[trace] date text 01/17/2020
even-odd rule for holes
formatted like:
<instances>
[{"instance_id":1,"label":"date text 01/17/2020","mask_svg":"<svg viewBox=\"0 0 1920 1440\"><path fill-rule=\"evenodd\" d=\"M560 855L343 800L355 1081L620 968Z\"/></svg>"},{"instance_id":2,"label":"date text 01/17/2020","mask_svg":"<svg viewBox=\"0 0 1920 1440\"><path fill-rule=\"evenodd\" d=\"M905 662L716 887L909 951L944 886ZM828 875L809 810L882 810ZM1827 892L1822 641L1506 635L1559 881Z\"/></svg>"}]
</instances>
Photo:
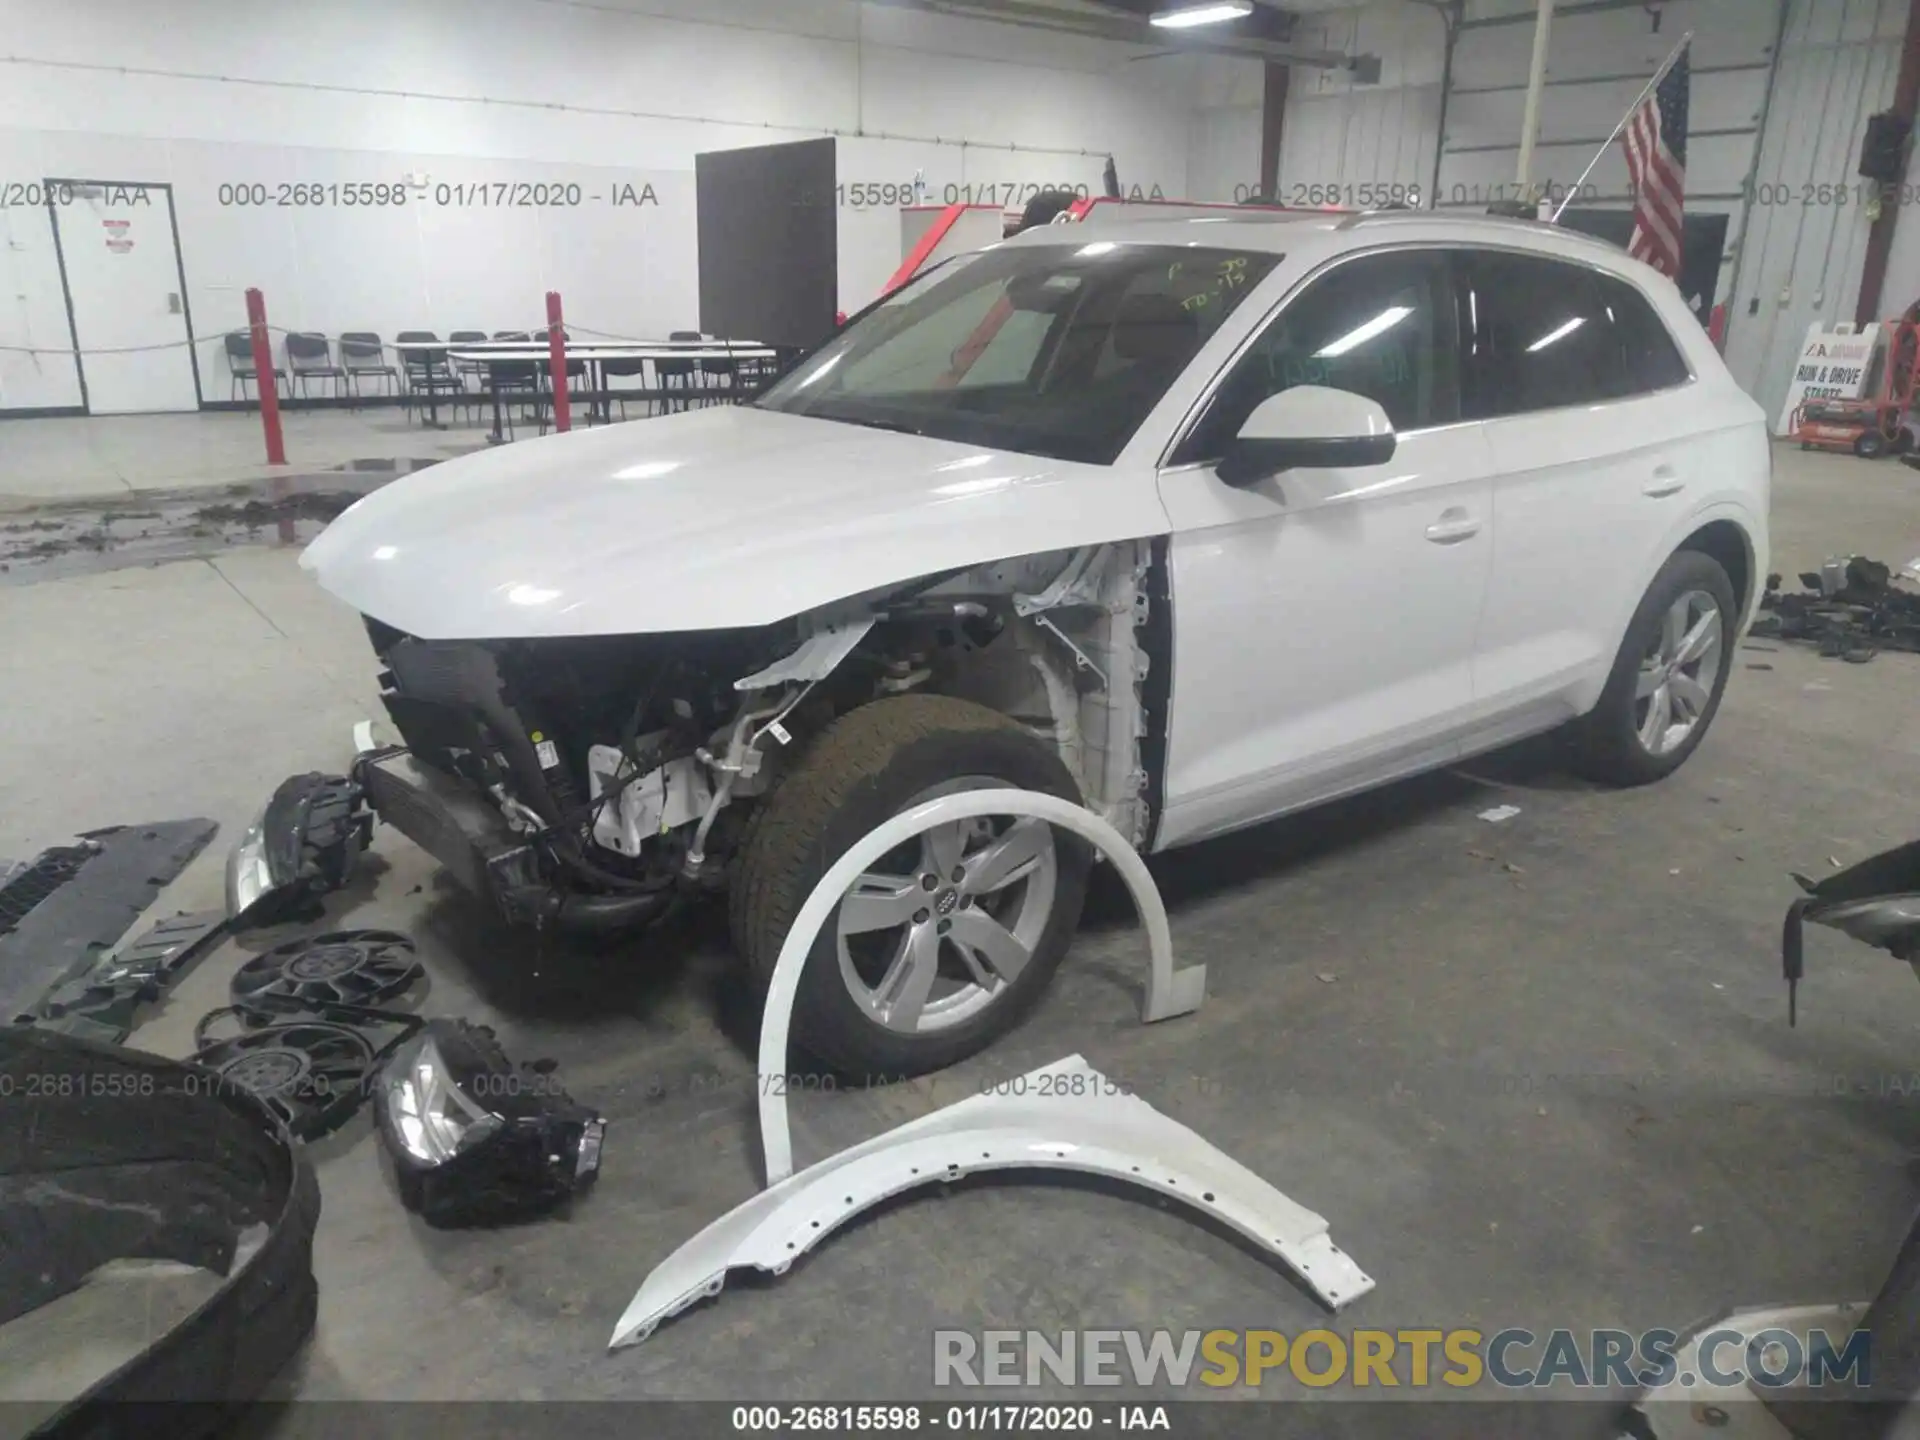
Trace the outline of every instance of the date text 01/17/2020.
<instances>
[{"instance_id":1,"label":"date text 01/17/2020","mask_svg":"<svg viewBox=\"0 0 1920 1440\"><path fill-rule=\"evenodd\" d=\"M841 182L834 187L835 204L843 208L872 209L961 205L1017 208L1043 194L1065 194L1084 201L1105 196L1085 182L949 182L943 184L914 179L901 181ZM1162 185L1156 184L1123 186L1117 199L1132 201L1164 201L1169 198ZM804 196L799 203L810 203Z\"/></svg>"},{"instance_id":2,"label":"date text 01/17/2020","mask_svg":"<svg viewBox=\"0 0 1920 1440\"><path fill-rule=\"evenodd\" d=\"M731 1429L738 1433L921 1433L937 1430L960 1434L1090 1433L1096 1431L1172 1430L1165 1405L1122 1403L1099 1406L1076 1404L982 1403L943 1405L921 1402L884 1404L775 1404L734 1406L731 1412Z\"/></svg>"},{"instance_id":3,"label":"date text 01/17/2020","mask_svg":"<svg viewBox=\"0 0 1920 1440\"><path fill-rule=\"evenodd\" d=\"M216 203L223 208L332 208L387 209L415 206L474 209L577 208L588 205L622 208L660 207L661 201L652 183L621 182L591 189L572 181L483 181L410 184L406 182L254 182L224 182L216 189Z\"/></svg>"}]
</instances>

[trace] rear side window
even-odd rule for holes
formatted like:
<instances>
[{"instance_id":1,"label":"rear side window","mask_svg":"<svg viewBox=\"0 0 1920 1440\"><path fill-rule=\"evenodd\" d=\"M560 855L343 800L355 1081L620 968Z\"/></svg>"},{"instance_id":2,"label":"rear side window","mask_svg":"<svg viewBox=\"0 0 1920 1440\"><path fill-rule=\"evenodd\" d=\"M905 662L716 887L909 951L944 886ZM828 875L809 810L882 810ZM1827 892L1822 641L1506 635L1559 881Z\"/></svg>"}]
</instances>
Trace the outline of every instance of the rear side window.
<instances>
[{"instance_id":1,"label":"rear side window","mask_svg":"<svg viewBox=\"0 0 1920 1440\"><path fill-rule=\"evenodd\" d=\"M1648 300L1630 283L1582 266L1534 256L1478 252L1462 258L1464 408L1468 418L1487 419L1619 399L1684 383L1691 374L1676 344Z\"/></svg>"},{"instance_id":2,"label":"rear side window","mask_svg":"<svg viewBox=\"0 0 1920 1440\"><path fill-rule=\"evenodd\" d=\"M1485 419L1594 403L1618 397L1625 390L1624 360L1592 270L1529 256L1475 252L1461 266L1467 313L1465 407L1468 418Z\"/></svg>"},{"instance_id":3,"label":"rear side window","mask_svg":"<svg viewBox=\"0 0 1920 1440\"><path fill-rule=\"evenodd\" d=\"M1623 353L1627 395L1646 393L1685 383L1692 373L1666 327L1646 297L1630 283L1613 276L1601 275L1596 278Z\"/></svg>"}]
</instances>

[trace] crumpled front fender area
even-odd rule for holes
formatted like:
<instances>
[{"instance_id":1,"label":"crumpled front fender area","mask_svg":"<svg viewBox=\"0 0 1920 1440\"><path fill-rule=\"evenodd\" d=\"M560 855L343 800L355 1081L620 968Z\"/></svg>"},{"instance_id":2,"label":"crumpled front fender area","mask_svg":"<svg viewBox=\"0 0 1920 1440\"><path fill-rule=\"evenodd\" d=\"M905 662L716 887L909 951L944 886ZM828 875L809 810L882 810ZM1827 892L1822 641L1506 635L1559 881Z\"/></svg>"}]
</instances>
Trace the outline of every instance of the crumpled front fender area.
<instances>
[{"instance_id":1,"label":"crumpled front fender area","mask_svg":"<svg viewBox=\"0 0 1920 1440\"><path fill-rule=\"evenodd\" d=\"M1128 1092L1075 1055L1011 1080L836 1154L757 1194L695 1235L649 1275L617 1324L609 1346L638 1343L664 1320L721 1291L728 1269L752 1267L777 1276L852 1217L908 1190L995 1170L1067 1170L1106 1177L1203 1211L1290 1267L1328 1306L1337 1309L1373 1289L1373 1282L1331 1241L1326 1220L1298 1204L1192 1131Z\"/></svg>"}]
</instances>

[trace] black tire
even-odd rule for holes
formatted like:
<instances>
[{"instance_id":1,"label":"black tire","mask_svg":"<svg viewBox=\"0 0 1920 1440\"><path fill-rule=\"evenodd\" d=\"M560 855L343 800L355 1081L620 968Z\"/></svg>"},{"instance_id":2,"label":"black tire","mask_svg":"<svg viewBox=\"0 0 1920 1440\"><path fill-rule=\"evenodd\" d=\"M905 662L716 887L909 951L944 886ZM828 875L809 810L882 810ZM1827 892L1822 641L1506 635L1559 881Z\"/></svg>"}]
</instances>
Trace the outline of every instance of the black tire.
<instances>
[{"instance_id":1,"label":"black tire","mask_svg":"<svg viewBox=\"0 0 1920 1440\"><path fill-rule=\"evenodd\" d=\"M1590 779L1617 786L1644 785L1664 778L1679 768L1700 744L1715 718L1732 665L1732 653L1737 643L1738 605L1730 578L1718 561L1700 551L1682 550L1672 555L1654 579L1633 616L1600 699L1593 711L1569 728L1574 767ZM1710 593L1720 614L1722 658L1707 704L1691 734L1673 750L1657 756L1639 742L1635 724L1635 690L1642 662L1655 640L1668 610L1690 589Z\"/></svg>"},{"instance_id":2,"label":"black tire","mask_svg":"<svg viewBox=\"0 0 1920 1440\"><path fill-rule=\"evenodd\" d=\"M757 807L730 885L729 918L733 942L757 988L765 990L793 920L821 877L853 844L931 788L961 776L983 776L1080 802L1078 787L1056 753L1005 716L977 704L929 693L884 699L842 715L809 746L779 785ZM1013 1028L1043 992L1074 937L1083 903L1092 850L1082 840L1055 829L1058 872L1052 910L1029 962L1001 997L964 1022L916 1036L885 1028L859 1008L842 977L834 927L824 928L800 980L792 1033L799 1048L857 1083L920 1074L955 1064Z\"/></svg>"},{"instance_id":3,"label":"black tire","mask_svg":"<svg viewBox=\"0 0 1920 1440\"><path fill-rule=\"evenodd\" d=\"M1886 435L1876 428L1871 428L1862 432L1856 439L1853 445L1853 452L1860 458L1872 460L1882 457L1890 449Z\"/></svg>"}]
</instances>

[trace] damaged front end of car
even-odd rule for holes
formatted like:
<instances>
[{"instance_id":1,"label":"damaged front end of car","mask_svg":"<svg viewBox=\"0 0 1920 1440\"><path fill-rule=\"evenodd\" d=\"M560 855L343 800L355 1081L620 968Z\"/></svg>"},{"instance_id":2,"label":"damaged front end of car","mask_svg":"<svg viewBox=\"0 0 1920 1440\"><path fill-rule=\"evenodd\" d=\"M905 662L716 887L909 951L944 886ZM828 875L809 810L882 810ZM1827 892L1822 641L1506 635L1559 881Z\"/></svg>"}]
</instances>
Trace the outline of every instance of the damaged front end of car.
<instances>
[{"instance_id":1,"label":"damaged front end of car","mask_svg":"<svg viewBox=\"0 0 1920 1440\"><path fill-rule=\"evenodd\" d=\"M490 900L506 921L582 934L620 933L660 918L679 898L722 888L754 806L804 747L840 714L879 699L923 689L986 703L1055 745L1089 803L1138 844L1147 845L1155 806L1141 747L1162 731L1168 665L1149 659L1168 626L1152 600L1160 547L1145 540L1023 557L855 598L769 627L627 636L572 636L494 641L418 639L370 617L365 624L382 663L382 703L403 744L362 754L353 775L374 812L432 854L465 888Z\"/></svg>"}]
</instances>

